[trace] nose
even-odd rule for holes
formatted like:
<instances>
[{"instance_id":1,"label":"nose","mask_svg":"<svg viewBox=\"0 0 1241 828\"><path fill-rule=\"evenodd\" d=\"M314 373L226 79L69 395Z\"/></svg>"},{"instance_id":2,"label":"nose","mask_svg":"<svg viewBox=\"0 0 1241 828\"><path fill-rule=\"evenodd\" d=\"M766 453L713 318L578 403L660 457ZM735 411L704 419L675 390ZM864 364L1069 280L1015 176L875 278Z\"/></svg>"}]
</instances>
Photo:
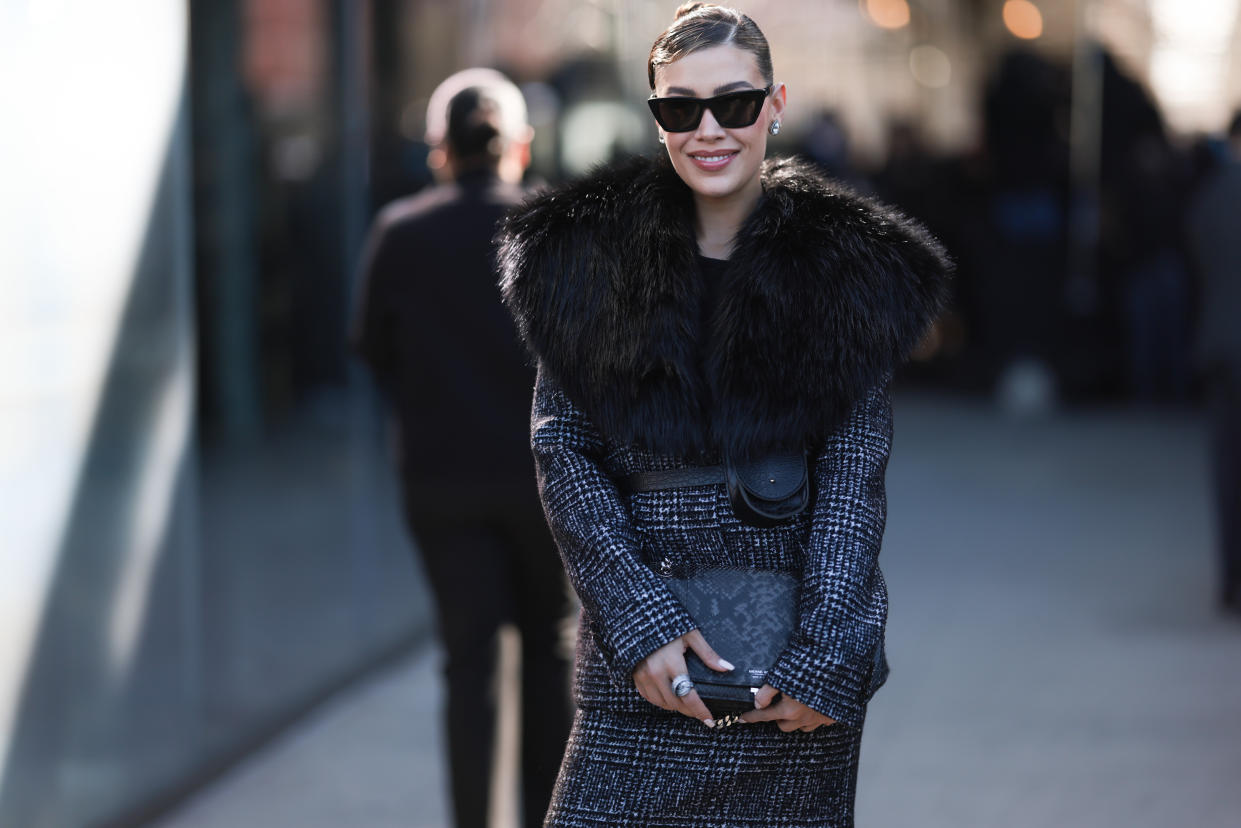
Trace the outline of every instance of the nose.
<instances>
[{"instance_id":1,"label":"nose","mask_svg":"<svg viewBox=\"0 0 1241 828\"><path fill-rule=\"evenodd\" d=\"M706 108L703 112L698 126L695 132L695 137L699 139L713 139L725 136L725 130L719 125L710 109Z\"/></svg>"}]
</instances>

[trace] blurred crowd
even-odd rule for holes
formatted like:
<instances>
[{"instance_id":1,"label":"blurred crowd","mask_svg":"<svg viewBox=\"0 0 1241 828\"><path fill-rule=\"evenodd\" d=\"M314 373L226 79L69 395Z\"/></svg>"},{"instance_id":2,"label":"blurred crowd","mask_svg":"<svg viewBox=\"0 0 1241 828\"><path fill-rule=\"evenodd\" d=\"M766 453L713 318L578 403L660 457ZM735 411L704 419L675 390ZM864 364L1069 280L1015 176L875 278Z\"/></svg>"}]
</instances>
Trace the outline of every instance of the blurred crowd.
<instances>
[{"instance_id":1,"label":"blurred crowd","mask_svg":"<svg viewBox=\"0 0 1241 828\"><path fill-rule=\"evenodd\" d=\"M944 325L941 346L962 357L951 366L951 379L971 386L1003 389L1023 371L1044 375L1046 391L1070 399L1116 398L1146 402L1183 402L1200 386L1199 318L1202 289L1201 251L1191 244L1192 204L1207 182L1219 173L1231 153L1227 143L1207 135L1181 141L1171 134L1152 96L1105 52L1100 52L1102 88L1094 140L1073 146L1071 80L1069 70L1029 51L1004 55L988 79L983 104L983 136L975 149L957 156L937 157L927 151L914 123L892 125L886 164L856 179L932 226L959 261L954 312ZM828 169L848 169L843 158L828 159Z\"/></svg>"}]
</instances>

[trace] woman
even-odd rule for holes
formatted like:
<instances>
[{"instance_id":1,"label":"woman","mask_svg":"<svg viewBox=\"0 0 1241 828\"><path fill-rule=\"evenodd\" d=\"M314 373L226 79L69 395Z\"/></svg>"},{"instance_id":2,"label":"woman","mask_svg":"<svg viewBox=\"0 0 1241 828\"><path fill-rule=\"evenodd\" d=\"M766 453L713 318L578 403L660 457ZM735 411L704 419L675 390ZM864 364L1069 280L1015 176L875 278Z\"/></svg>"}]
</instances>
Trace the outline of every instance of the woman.
<instances>
[{"instance_id":1,"label":"woman","mask_svg":"<svg viewBox=\"0 0 1241 828\"><path fill-rule=\"evenodd\" d=\"M884 475L892 432L887 384L893 367L914 346L935 314L948 265L939 245L909 220L834 187L794 161L764 162L767 137L779 131L787 90L774 80L766 40L750 18L718 5L686 4L651 49L648 71L665 159L628 161L538 197L511 216L502 235L503 294L539 364L531 428L544 509L582 606L574 692L579 708L546 825L806 826L851 825L861 730L867 701L888 674L882 645L887 603L877 559L885 518ZM719 727L695 691L683 695L687 649L720 672L728 670L663 578L717 567L741 567L792 572L801 580L796 629L741 726ZM771 527L754 526L738 517L723 485L711 483L628 493L617 483L635 473L697 467L789 449L810 449L815 496L811 508Z\"/></svg>"}]
</instances>

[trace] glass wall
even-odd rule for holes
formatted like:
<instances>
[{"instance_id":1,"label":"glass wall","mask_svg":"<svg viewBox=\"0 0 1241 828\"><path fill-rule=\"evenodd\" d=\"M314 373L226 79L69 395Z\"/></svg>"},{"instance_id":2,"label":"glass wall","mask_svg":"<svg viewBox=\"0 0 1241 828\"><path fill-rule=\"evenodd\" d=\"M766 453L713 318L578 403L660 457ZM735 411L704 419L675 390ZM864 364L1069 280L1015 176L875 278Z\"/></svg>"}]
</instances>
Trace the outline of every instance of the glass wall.
<instances>
[{"instance_id":1,"label":"glass wall","mask_svg":"<svg viewBox=\"0 0 1241 828\"><path fill-rule=\"evenodd\" d=\"M381 411L365 378L353 367L345 343L352 263L366 222L364 94L365 21L355 4L221 2L187 5L137 0L106 4L71 2L6 4L0 12L0 54L7 128L3 140L5 241L1 247L4 394L0 401L3 595L0 631L0 825L67 826L137 821L238 756L363 670L402 650L427 632L427 600L398 517Z\"/></svg>"}]
</instances>

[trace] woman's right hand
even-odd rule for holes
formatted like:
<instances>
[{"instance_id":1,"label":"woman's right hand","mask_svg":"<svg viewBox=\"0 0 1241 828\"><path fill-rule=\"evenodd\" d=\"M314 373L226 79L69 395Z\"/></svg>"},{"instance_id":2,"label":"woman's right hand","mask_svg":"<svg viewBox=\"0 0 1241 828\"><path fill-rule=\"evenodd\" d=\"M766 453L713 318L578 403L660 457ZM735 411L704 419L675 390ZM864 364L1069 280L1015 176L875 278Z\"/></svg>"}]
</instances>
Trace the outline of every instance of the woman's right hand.
<instances>
[{"instance_id":1,"label":"woman's right hand","mask_svg":"<svg viewBox=\"0 0 1241 828\"><path fill-rule=\"evenodd\" d=\"M678 697L672 689L673 678L688 673L684 653L691 648L707 666L719 672L728 672L734 669L732 665L720 657L708 644L700 631L695 629L665 645L643 660L633 672L636 689L647 701L663 709L678 712L701 721L708 727L714 727L715 723L709 711L695 690L683 697Z\"/></svg>"}]
</instances>

